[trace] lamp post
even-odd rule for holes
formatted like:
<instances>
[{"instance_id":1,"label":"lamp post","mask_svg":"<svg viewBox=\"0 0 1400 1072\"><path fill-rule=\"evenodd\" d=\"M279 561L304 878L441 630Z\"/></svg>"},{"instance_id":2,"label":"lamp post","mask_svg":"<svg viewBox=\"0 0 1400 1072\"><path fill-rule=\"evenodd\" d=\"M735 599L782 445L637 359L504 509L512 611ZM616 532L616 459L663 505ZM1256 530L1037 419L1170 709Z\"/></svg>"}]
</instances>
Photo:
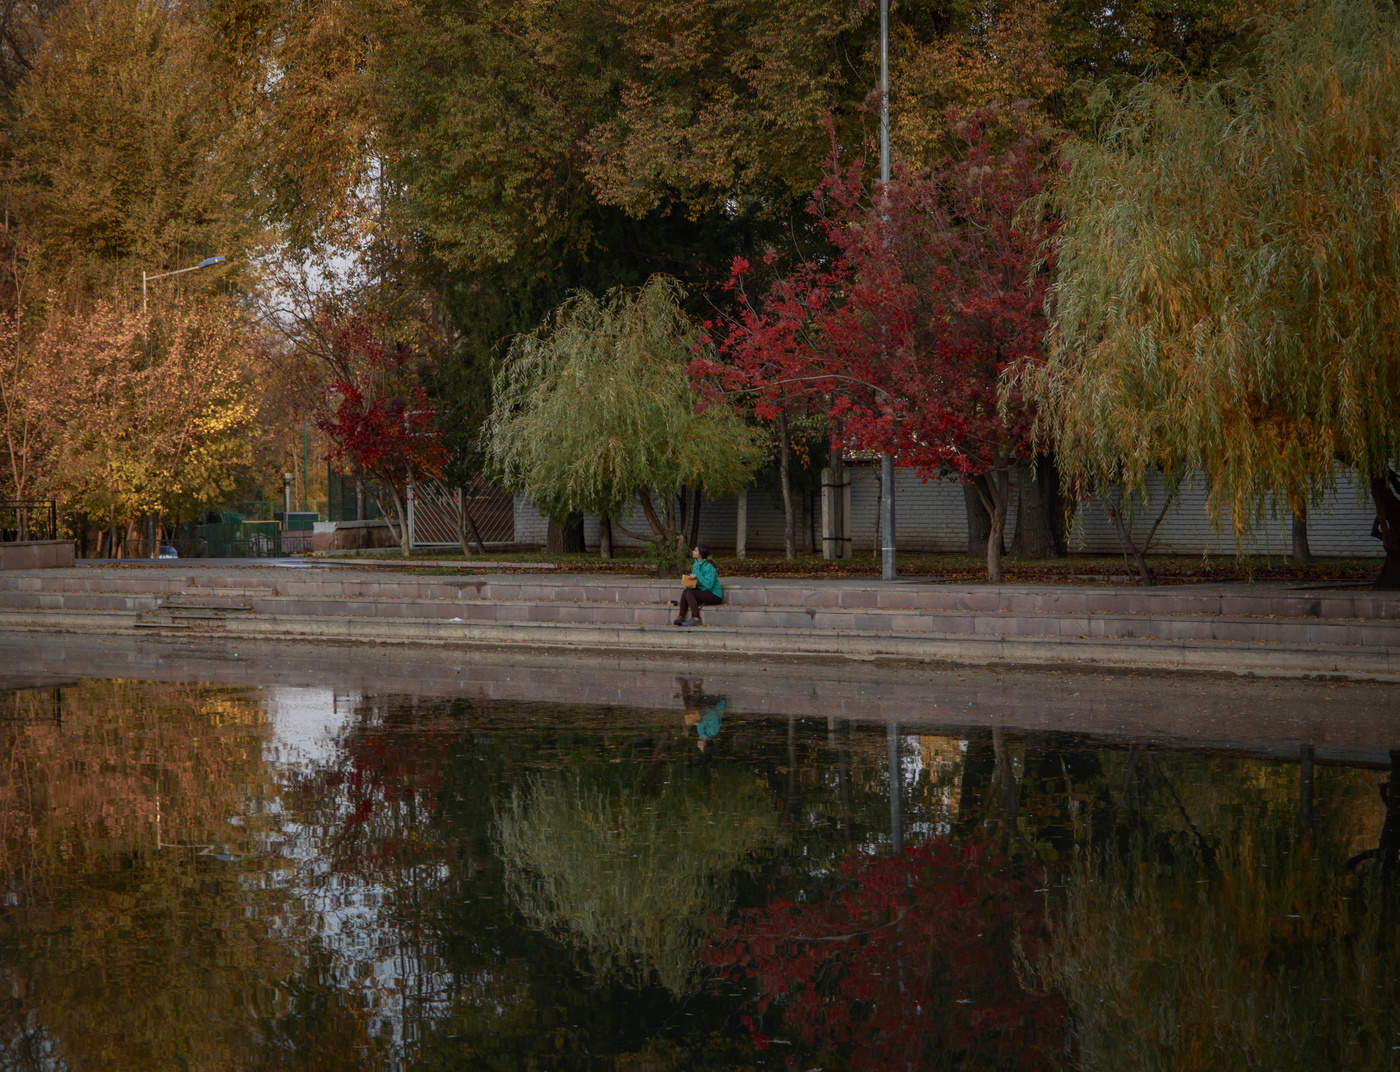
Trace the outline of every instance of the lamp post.
<instances>
[{"instance_id":1,"label":"lamp post","mask_svg":"<svg viewBox=\"0 0 1400 1072\"><path fill-rule=\"evenodd\" d=\"M879 518L882 539L881 544L882 581L891 581L897 578L896 556L894 479L895 475L894 458L889 450L881 455L881 468ZM887 191L890 180L888 40L889 0L880 0L880 106L881 200L886 205ZM881 212L887 223L888 213ZM885 330L882 322L881 328L882 338Z\"/></svg>"},{"instance_id":2,"label":"lamp post","mask_svg":"<svg viewBox=\"0 0 1400 1072\"><path fill-rule=\"evenodd\" d=\"M201 269L223 262L227 259L222 255L217 255L206 258L197 264L184 268L159 273L149 274L143 270L142 275L142 312L144 317L147 311L147 283L150 281Z\"/></svg>"},{"instance_id":3,"label":"lamp post","mask_svg":"<svg viewBox=\"0 0 1400 1072\"><path fill-rule=\"evenodd\" d=\"M142 312L143 318L147 313L147 285L149 281L205 268L225 261L225 255L215 255L206 258L197 264L184 268L152 274L142 270ZM150 558L159 557L159 548L155 541L155 515L147 513L147 539Z\"/></svg>"}]
</instances>

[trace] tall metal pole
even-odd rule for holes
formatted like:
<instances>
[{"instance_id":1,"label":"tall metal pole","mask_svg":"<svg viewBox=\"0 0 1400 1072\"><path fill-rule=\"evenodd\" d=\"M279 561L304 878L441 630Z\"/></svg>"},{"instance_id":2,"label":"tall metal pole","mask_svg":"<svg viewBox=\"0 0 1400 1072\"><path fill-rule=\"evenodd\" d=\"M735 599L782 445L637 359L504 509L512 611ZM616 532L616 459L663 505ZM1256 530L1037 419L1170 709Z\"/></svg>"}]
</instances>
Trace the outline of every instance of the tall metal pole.
<instances>
[{"instance_id":1,"label":"tall metal pole","mask_svg":"<svg viewBox=\"0 0 1400 1072\"><path fill-rule=\"evenodd\" d=\"M881 458L880 513L882 580L889 581L896 579L897 572L896 557L894 479L894 460L891 453L885 451ZM886 192L890 179L889 130L889 77L888 72L889 0L880 0L880 86L881 108L880 117L881 193L883 223L888 223ZM883 337L885 328L882 322L881 331Z\"/></svg>"}]
</instances>

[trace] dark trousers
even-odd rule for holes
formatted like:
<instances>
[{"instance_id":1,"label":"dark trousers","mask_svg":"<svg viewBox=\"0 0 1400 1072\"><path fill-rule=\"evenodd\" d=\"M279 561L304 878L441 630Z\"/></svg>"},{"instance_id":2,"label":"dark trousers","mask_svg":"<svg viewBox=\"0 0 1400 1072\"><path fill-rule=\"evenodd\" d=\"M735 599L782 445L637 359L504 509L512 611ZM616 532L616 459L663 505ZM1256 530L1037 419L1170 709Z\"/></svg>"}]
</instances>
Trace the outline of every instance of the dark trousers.
<instances>
[{"instance_id":1,"label":"dark trousers","mask_svg":"<svg viewBox=\"0 0 1400 1072\"><path fill-rule=\"evenodd\" d=\"M701 619L701 607L719 604L723 601L711 592L696 588L684 588L681 593L679 618L684 619L691 615L697 619Z\"/></svg>"}]
</instances>

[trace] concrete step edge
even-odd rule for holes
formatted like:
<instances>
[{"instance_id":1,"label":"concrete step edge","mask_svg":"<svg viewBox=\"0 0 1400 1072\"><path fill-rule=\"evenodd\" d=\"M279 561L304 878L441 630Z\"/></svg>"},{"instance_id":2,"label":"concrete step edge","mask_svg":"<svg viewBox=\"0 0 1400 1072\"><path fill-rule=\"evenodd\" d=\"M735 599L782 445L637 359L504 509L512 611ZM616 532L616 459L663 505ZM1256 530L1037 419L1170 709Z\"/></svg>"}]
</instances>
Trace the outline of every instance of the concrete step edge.
<instances>
[{"instance_id":1,"label":"concrete step edge","mask_svg":"<svg viewBox=\"0 0 1400 1072\"><path fill-rule=\"evenodd\" d=\"M1077 606L1051 607L919 605L903 606L812 605L736 600L727 602L718 610L760 613L885 614L944 616L969 615L984 617L1110 617L1142 619L1166 619L1271 620L1322 623L1400 623L1400 615L1269 613L1225 612L1194 608L1174 608L1169 605L1143 609L1114 606ZM254 601L265 606L280 604L324 603L339 606L399 605L428 607L496 605L501 606L529 605L586 608L632 607L665 607L673 603L672 597L659 594L653 599L571 599L408 597L393 594L349 595L338 593L279 595L230 595L223 597L187 592L102 592L88 590L60 592L0 591L0 605L36 605L40 600L59 601L67 597L97 601L126 599L200 602L209 605Z\"/></svg>"},{"instance_id":2,"label":"concrete step edge","mask_svg":"<svg viewBox=\"0 0 1400 1072\"><path fill-rule=\"evenodd\" d=\"M1339 677L1357 680L1400 681L1400 649L1293 645L1151 638L1102 639L1061 637L862 633L854 631L756 630L708 625L697 630L667 626L599 627L549 623L469 624L427 619L315 619L257 615L231 618L207 630L224 638L306 642L333 641L413 646L419 644L528 650L536 647L575 653L581 651L696 652L743 657L793 659L816 658L863 662L873 659L903 659L973 665L1066 665L1193 670L1279 677ZM160 630L138 628L134 612L94 612L16 616L0 608L0 631L20 633L67 632L148 635ZM170 631L197 636L202 629L174 627Z\"/></svg>"}]
</instances>

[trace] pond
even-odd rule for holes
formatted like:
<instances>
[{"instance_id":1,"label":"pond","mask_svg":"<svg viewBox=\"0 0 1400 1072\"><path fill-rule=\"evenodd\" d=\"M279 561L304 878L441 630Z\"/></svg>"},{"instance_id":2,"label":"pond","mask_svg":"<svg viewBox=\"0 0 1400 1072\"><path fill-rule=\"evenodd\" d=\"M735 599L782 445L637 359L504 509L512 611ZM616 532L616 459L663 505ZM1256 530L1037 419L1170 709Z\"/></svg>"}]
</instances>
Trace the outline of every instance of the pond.
<instances>
[{"instance_id":1,"label":"pond","mask_svg":"<svg viewBox=\"0 0 1400 1072\"><path fill-rule=\"evenodd\" d=\"M1397 864L1400 830L1390 690L1379 686L941 670L681 667L509 662L482 655L382 655L284 663L211 650L107 648L41 657L12 647L0 707L0 1069L1055 1069L1390 1068L1400 1063Z\"/></svg>"}]
</instances>

